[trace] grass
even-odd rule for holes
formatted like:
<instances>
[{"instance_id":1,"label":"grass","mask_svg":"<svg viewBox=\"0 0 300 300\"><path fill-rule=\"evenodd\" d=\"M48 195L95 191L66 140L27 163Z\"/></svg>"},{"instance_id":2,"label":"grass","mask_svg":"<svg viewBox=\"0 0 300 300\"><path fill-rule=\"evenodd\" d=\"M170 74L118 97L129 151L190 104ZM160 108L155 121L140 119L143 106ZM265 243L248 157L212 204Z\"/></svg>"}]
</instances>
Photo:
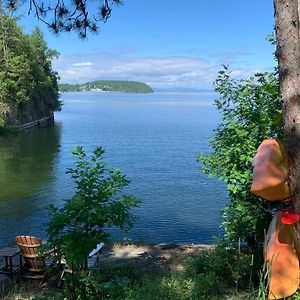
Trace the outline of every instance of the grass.
<instances>
[{"instance_id":1,"label":"grass","mask_svg":"<svg viewBox=\"0 0 300 300\"><path fill-rule=\"evenodd\" d=\"M17 284L7 293L0 298L7 300L23 299L46 300L62 300L66 299L87 300L141 300L186 300L211 299L248 300L252 299L261 300L266 299L266 291L263 284L265 277L263 271L253 272L258 267L253 264L253 257L251 253L242 252L221 243L215 249L199 251L196 255L182 258L180 262L184 267L183 269L166 268L166 261L161 257L146 256L117 262L102 262L99 269L94 269L90 275L83 273L67 277L60 289L57 288L57 281L49 282L47 287L43 289L27 284L23 285ZM170 259L169 263L179 262L181 256L177 255L175 260ZM300 293L296 293L291 299L300 300Z\"/></svg>"},{"instance_id":2,"label":"grass","mask_svg":"<svg viewBox=\"0 0 300 300\"><path fill-rule=\"evenodd\" d=\"M97 299L117 300L121 299L126 300L158 300L219 299L246 299L241 297L245 295L244 291L248 289L251 266L251 255L247 254L242 255L237 250L220 245L213 250L202 250L190 257L182 256L182 262L178 255L166 262L165 258L146 255L126 261L101 263L100 269L94 269L89 277L85 272L74 276L70 275L65 281L61 289L57 289L57 282L44 289L34 288L27 283L23 285L18 284L5 295L1 299L33 299L37 300L72 299L92 300ZM185 268L173 270L168 264L176 264L181 263Z\"/></svg>"}]
</instances>

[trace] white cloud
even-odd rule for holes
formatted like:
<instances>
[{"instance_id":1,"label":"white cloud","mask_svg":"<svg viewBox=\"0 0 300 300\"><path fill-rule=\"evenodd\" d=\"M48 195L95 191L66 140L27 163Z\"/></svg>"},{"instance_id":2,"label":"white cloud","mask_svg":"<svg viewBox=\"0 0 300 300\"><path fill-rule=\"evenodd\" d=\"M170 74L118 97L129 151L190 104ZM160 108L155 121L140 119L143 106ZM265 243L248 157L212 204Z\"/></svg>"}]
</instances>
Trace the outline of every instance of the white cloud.
<instances>
[{"instance_id":1,"label":"white cloud","mask_svg":"<svg viewBox=\"0 0 300 300\"><path fill-rule=\"evenodd\" d=\"M105 79L128 80L139 81L144 82L155 88L181 87L202 88L211 88L212 84L216 77L221 67L219 63L195 57L174 56L166 57L149 57L129 56L103 52L94 53L62 56L57 60L53 61L53 67L58 72L62 83L81 83L89 81ZM234 72L242 76L252 74L259 70L255 70L239 68Z\"/></svg>"},{"instance_id":2,"label":"white cloud","mask_svg":"<svg viewBox=\"0 0 300 300\"><path fill-rule=\"evenodd\" d=\"M71 66L80 67L85 66L89 66L94 65L90 62L81 62L79 63L75 63Z\"/></svg>"}]
</instances>

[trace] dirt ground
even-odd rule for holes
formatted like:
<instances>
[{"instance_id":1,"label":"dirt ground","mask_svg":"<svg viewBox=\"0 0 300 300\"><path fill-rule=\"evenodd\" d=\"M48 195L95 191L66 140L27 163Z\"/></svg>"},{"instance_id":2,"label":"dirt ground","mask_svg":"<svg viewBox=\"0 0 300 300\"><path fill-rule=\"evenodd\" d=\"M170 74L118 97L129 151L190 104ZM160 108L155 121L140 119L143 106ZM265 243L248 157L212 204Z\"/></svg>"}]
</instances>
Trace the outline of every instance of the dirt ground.
<instances>
[{"instance_id":1,"label":"dirt ground","mask_svg":"<svg viewBox=\"0 0 300 300\"><path fill-rule=\"evenodd\" d=\"M113 245L104 247L103 251L99 259L100 265L107 262L124 263L132 263L144 265L153 265L153 267L159 267L163 271L167 272L172 271L180 271L184 269L183 263L186 258L196 255L200 251L213 249L214 245L199 245L167 244L145 245L129 245L115 244Z\"/></svg>"}]
</instances>

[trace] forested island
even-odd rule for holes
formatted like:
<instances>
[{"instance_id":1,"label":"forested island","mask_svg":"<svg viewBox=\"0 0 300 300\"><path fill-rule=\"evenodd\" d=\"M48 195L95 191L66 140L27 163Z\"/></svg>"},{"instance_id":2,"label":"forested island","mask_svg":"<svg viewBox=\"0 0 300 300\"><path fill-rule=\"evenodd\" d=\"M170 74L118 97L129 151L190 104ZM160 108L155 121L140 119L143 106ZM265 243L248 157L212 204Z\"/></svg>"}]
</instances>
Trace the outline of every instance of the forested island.
<instances>
[{"instance_id":1,"label":"forested island","mask_svg":"<svg viewBox=\"0 0 300 300\"><path fill-rule=\"evenodd\" d=\"M16 24L16 19L4 14L0 15L0 121L0 127L22 127L31 124L39 125L42 121L53 120L53 111L60 109L61 104L59 98L57 80L57 73L52 70L51 59L57 56L57 52L48 48L41 31L36 27L30 35L23 33L21 28Z\"/></svg>"},{"instance_id":2,"label":"forested island","mask_svg":"<svg viewBox=\"0 0 300 300\"><path fill-rule=\"evenodd\" d=\"M99 80L80 84L59 84L59 91L64 92L71 92L94 91L113 92L136 93L151 93L153 92L152 88L144 83L141 82L131 81L109 80Z\"/></svg>"}]
</instances>

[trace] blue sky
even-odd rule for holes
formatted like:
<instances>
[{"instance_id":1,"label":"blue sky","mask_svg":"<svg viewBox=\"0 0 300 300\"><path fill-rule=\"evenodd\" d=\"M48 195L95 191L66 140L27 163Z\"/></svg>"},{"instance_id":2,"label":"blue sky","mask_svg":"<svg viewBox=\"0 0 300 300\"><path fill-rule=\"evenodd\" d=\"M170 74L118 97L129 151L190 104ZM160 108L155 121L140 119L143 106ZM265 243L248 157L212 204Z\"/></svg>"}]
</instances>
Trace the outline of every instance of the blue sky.
<instances>
[{"instance_id":1,"label":"blue sky","mask_svg":"<svg viewBox=\"0 0 300 300\"><path fill-rule=\"evenodd\" d=\"M273 54L274 48L265 39L267 34L272 33L274 24L272 0L254 0L250 1L236 0L192 0L188 1L170 0L124 0L124 5L113 9L111 20L104 24L100 24L100 32L96 35L91 34L86 40L80 40L75 33L64 33L56 36L49 32L44 24L29 16L22 19L21 24L29 33L35 25L39 25L43 32L50 48L56 49L61 53L58 60L53 61L53 67L59 74L63 83L74 83L102 79L136 80L145 82L155 88L187 87L196 88L210 88L222 64L229 64L235 76L245 77L258 71L270 70L274 67Z\"/></svg>"}]
</instances>

